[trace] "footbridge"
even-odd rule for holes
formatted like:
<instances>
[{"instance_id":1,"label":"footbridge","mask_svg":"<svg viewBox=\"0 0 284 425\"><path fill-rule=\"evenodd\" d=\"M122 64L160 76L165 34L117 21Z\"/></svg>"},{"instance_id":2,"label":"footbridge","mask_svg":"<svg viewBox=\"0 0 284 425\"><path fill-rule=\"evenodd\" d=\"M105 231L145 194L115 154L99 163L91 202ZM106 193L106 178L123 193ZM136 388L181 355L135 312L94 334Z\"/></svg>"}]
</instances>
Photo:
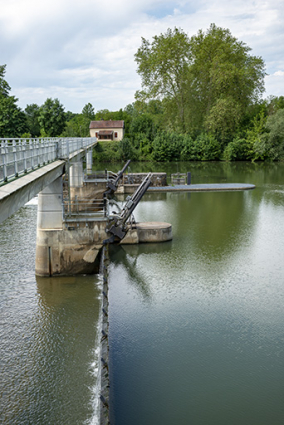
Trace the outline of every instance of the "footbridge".
<instances>
[{"instance_id":1,"label":"footbridge","mask_svg":"<svg viewBox=\"0 0 284 425\"><path fill-rule=\"evenodd\" d=\"M92 164L92 148L98 143L96 138L87 137L85 138L49 138L27 139L0 139L0 223L14 213L26 203L44 189L49 187L71 167L74 162L79 161L84 157L86 157L87 170L91 172Z\"/></svg>"}]
</instances>

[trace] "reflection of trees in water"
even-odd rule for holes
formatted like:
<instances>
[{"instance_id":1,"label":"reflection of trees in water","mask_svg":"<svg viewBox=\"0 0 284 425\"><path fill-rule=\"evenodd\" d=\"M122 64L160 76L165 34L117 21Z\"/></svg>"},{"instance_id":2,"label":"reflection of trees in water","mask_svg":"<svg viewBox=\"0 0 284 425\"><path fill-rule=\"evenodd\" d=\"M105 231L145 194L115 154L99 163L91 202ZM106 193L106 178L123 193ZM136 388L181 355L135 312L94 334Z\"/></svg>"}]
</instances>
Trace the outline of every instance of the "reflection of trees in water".
<instances>
[{"instance_id":1,"label":"reflection of trees in water","mask_svg":"<svg viewBox=\"0 0 284 425\"><path fill-rule=\"evenodd\" d=\"M152 297L149 283L145 279L143 272L140 267L138 263L138 259L141 254L145 255L159 252L165 252L171 250L171 242L167 242L156 244L155 243L128 245L110 245L110 259L113 264L122 266L126 270L128 275L130 279L131 284L135 286L142 295L145 300L150 301Z\"/></svg>"},{"instance_id":2,"label":"reflection of trees in water","mask_svg":"<svg viewBox=\"0 0 284 425\"><path fill-rule=\"evenodd\" d=\"M247 204L246 199L246 194L243 192L210 192L205 193L192 193L190 199L184 194L172 195L169 199L172 203L172 208L174 208L177 216L175 227L173 230L173 239L177 238L186 250L190 256L200 254L197 258L201 258L209 260L224 259L229 257L235 252L241 248L242 244L246 243L248 235L252 233L255 226L256 217L258 210L256 205Z\"/></svg>"},{"instance_id":3,"label":"reflection of trees in water","mask_svg":"<svg viewBox=\"0 0 284 425\"><path fill-rule=\"evenodd\" d=\"M264 189L263 195L262 197L264 201L264 203L268 204L272 204L274 206L279 207L283 207L284 205L284 184L280 185L271 185L266 189Z\"/></svg>"}]
</instances>

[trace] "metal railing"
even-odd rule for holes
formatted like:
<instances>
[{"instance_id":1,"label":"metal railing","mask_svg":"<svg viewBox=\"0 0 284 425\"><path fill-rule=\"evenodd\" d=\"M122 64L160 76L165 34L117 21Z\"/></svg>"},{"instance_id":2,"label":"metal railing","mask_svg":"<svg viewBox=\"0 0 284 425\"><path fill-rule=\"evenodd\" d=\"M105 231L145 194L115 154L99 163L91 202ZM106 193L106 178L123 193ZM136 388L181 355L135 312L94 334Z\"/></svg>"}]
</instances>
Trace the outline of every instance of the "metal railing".
<instances>
[{"instance_id":1,"label":"metal railing","mask_svg":"<svg viewBox=\"0 0 284 425\"><path fill-rule=\"evenodd\" d=\"M96 141L96 138L85 137L87 138L48 138L26 139L19 138L7 139L0 139L0 185L45 165L58 159L68 159L70 155L82 149L86 149Z\"/></svg>"},{"instance_id":2,"label":"metal railing","mask_svg":"<svg viewBox=\"0 0 284 425\"><path fill-rule=\"evenodd\" d=\"M103 220L107 219L109 214L108 199L96 199L92 200L88 199L84 199L75 197L75 198L71 200L68 198L63 198L63 221L83 221L94 220L94 218Z\"/></svg>"},{"instance_id":3,"label":"metal railing","mask_svg":"<svg viewBox=\"0 0 284 425\"><path fill-rule=\"evenodd\" d=\"M186 183L186 174L184 173L174 173L176 174L171 174L171 184L174 185L185 185Z\"/></svg>"},{"instance_id":4,"label":"metal railing","mask_svg":"<svg viewBox=\"0 0 284 425\"><path fill-rule=\"evenodd\" d=\"M90 182L105 182L109 180L115 180L115 179L117 176L117 174L113 173L114 172L107 170L98 171L100 170L90 173L84 172L84 180Z\"/></svg>"}]
</instances>

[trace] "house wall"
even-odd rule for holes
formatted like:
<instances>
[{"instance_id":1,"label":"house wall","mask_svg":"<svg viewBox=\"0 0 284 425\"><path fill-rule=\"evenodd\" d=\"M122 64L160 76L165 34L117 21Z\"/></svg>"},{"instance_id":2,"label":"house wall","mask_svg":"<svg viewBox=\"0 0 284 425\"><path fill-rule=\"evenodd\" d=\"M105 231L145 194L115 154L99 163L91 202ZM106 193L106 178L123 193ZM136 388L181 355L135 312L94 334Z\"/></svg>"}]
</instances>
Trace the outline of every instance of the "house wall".
<instances>
[{"instance_id":1,"label":"house wall","mask_svg":"<svg viewBox=\"0 0 284 425\"><path fill-rule=\"evenodd\" d=\"M123 139L124 133L124 129L120 128L107 128L107 130L112 130L114 133L117 132L117 137L112 140L116 141L119 141ZM103 129L99 128L101 129L96 128L98 129L93 128L95 129L90 129L90 136L92 137L96 137L96 133L100 133L98 132ZM99 139L102 140L108 140L109 142L109 139Z\"/></svg>"}]
</instances>

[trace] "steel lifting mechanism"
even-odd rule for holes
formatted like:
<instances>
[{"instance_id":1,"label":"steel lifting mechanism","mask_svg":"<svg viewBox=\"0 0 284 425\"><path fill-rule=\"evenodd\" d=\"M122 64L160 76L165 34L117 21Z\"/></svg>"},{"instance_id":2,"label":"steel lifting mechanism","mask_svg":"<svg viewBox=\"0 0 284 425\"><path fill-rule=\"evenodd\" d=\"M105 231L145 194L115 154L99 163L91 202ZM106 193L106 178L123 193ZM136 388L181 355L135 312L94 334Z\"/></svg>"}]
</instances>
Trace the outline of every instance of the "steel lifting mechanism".
<instances>
[{"instance_id":1,"label":"steel lifting mechanism","mask_svg":"<svg viewBox=\"0 0 284 425\"><path fill-rule=\"evenodd\" d=\"M149 173L142 182L133 195L126 198L126 202L120 213L115 216L111 218L106 228L107 233L111 235L112 239L120 239L119 240L123 239L126 234L128 229L127 226L127 221L131 215L145 193L150 185L151 181L152 173Z\"/></svg>"},{"instance_id":2,"label":"steel lifting mechanism","mask_svg":"<svg viewBox=\"0 0 284 425\"><path fill-rule=\"evenodd\" d=\"M132 160L128 160L122 169L122 170L119 171L114 179L109 179L107 183L107 190L105 193L105 195L113 194L116 190L118 186L118 181L119 183L120 178L122 178L124 172L128 166L131 161Z\"/></svg>"}]
</instances>

